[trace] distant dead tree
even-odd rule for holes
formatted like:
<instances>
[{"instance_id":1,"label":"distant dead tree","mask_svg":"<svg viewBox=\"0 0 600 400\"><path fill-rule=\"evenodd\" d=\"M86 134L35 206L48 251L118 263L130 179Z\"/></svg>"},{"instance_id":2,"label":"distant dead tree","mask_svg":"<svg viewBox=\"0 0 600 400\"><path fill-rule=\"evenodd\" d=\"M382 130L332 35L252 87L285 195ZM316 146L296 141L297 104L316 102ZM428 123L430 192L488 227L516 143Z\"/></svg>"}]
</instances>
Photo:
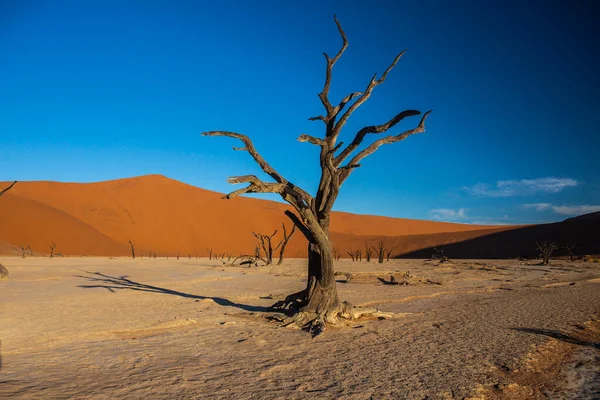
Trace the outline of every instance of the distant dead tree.
<instances>
[{"instance_id":1,"label":"distant dead tree","mask_svg":"<svg viewBox=\"0 0 600 400\"><path fill-rule=\"evenodd\" d=\"M542 265L548 265L550 261L550 259L554 251L558 248L557 244L553 242L542 241L540 242L536 242L537 249L539 250L540 254L540 258L542 258Z\"/></svg>"},{"instance_id":2,"label":"distant dead tree","mask_svg":"<svg viewBox=\"0 0 600 400\"><path fill-rule=\"evenodd\" d=\"M282 240L278 246L281 246L279 255L279 259L277 265L281 265L283 262L285 249L289 241L295 232L296 230L296 225L292 225L292 229L288 235L285 223L282 223L283 233L283 238Z\"/></svg>"},{"instance_id":3,"label":"distant dead tree","mask_svg":"<svg viewBox=\"0 0 600 400\"><path fill-rule=\"evenodd\" d=\"M373 247L373 249L376 253L378 257L378 263L381 264L384 262L385 252L385 239L381 239L383 240L379 240L377 244L377 248Z\"/></svg>"},{"instance_id":4,"label":"distant dead tree","mask_svg":"<svg viewBox=\"0 0 600 400\"><path fill-rule=\"evenodd\" d=\"M355 251L351 249L347 254L350 255L351 258L354 263L356 257L356 253Z\"/></svg>"},{"instance_id":5,"label":"distant dead tree","mask_svg":"<svg viewBox=\"0 0 600 400\"><path fill-rule=\"evenodd\" d=\"M281 244L281 243L275 248L273 248L272 239L276 234L278 230L275 230L273 234L269 235L260 234L253 232L253 235L258 239L261 246L264 252L267 264L268 265L272 264L273 252L277 250Z\"/></svg>"},{"instance_id":6,"label":"distant dead tree","mask_svg":"<svg viewBox=\"0 0 600 400\"><path fill-rule=\"evenodd\" d=\"M444 254L444 252L443 248L438 248L434 247L433 250L436 252L432 255L432 259L439 259L440 263L450 262L449 261L451 260Z\"/></svg>"},{"instance_id":7,"label":"distant dead tree","mask_svg":"<svg viewBox=\"0 0 600 400\"><path fill-rule=\"evenodd\" d=\"M254 256L257 260L261 260L261 249L260 245L257 244L254 248ZM266 261L265 262L266 264Z\"/></svg>"},{"instance_id":8,"label":"distant dead tree","mask_svg":"<svg viewBox=\"0 0 600 400\"><path fill-rule=\"evenodd\" d=\"M571 244L566 244L564 247L566 250L570 258L570 262L574 262L574 248L576 247L576 243L569 243Z\"/></svg>"},{"instance_id":9,"label":"distant dead tree","mask_svg":"<svg viewBox=\"0 0 600 400\"><path fill-rule=\"evenodd\" d=\"M50 258L53 258L54 256L54 252L57 246L55 242L52 242L50 246L49 244L50 251L51 249L50 254Z\"/></svg>"},{"instance_id":10,"label":"distant dead tree","mask_svg":"<svg viewBox=\"0 0 600 400\"><path fill-rule=\"evenodd\" d=\"M365 243L365 254L366 260L369 264L370 263L372 255L372 252L373 250L368 243Z\"/></svg>"},{"instance_id":11,"label":"distant dead tree","mask_svg":"<svg viewBox=\"0 0 600 400\"><path fill-rule=\"evenodd\" d=\"M356 262L357 261L362 261L362 251L361 249L357 249L355 253Z\"/></svg>"},{"instance_id":12,"label":"distant dead tree","mask_svg":"<svg viewBox=\"0 0 600 400\"><path fill-rule=\"evenodd\" d=\"M181 253L177 253L176 259L179 260L180 254Z\"/></svg>"},{"instance_id":13,"label":"distant dead tree","mask_svg":"<svg viewBox=\"0 0 600 400\"><path fill-rule=\"evenodd\" d=\"M248 136L238 133L226 131L203 132L203 136L223 136L240 140L244 146L233 149L249 153L265 174L269 175L275 182L266 182L253 175L240 176L229 178L228 182L234 184L247 183L248 186L229 193L225 198L230 199L246 193L277 193L295 209L296 213L286 212L308 241L308 261L306 290L290 295L284 301L276 303L274 307L288 312L289 318L285 323L301 326L316 334L321 333L327 324L334 324L343 319L355 319L365 315L382 315L377 309L356 307L339 299L334 272L332 243L329 236L330 214L340 191L341 186L356 168L360 167L360 162L384 145L399 142L415 134L425 132L425 122L431 111L424 113L416 127L403 132L384 136L386 132L408 117L420 115L421 111L407 110L400 112L387 121L379 125L368 125L358 131L351 142L345 146L337 139L351 115L370 98L374 89L385 81L404 53L400 52L379 78L375 74L362 92L353 92L342 98L339 104L331 103L329 96L333 67L349 45L341 23L333 16L343 43L340 49L333 58L324 52L326 62L325 83L319 97L326 113L309 119L324 122L325 135L321 138L303 134L297 140L318 146L321 172L317 191L315 197L286 179L261 156ZM378 138L366 146L361 147L365 138L373 133Z\"/></svg>"},{"instance_id":14,"label":"distant dead tree","mask_svg":"<svg viewBox=\"0 0 600 400\"><path fill-rule=\"evenodd\" d=\"M9 186L4 189L0 191L0 196L1 196L10 190L17 182L18 181L13 181Z\"/></svg>"},{"instance_id":15,"label":"distant dead tree","mask_svg":"<svg viewBox=\"0 0 600 400\"><path fill-rule=\"evenodd\" d=\"M188 254L188 259L191 260L191 254Z\"/></svg>"},{"instance_id":16,"label":"distant dead tree","mask_svg":"<svg viewBox=\"0 0 600 400\"><path fill-rule=\"evenodd\" d=\"M207 251L209 255L209 260L212 260L213 249L212 248L208 248L210 249L207 249Z\"/></svg>"},{"instance_id":17,"label":"distant dead tree","mask_svg":"<svg viewBox=\"0 0 600 400\"><path fill-rule=\"evenodd\" d=\"M340 247L333 247L333 251L334 259L337 261L339 261L341 256L341 252L339 248Z\"/></svg>"},{"instance_id":18,"label":"distant dead tree","mask_svg":"<svg viewBox=\"0 0 600 400\"><path fill-rule=\"evenodd\" d=\"M28 250L29 250L30 255L33 256L33 254L30 246L29 245L26 247L21 247L22 254L22 258L25 258L26 255Z\"/></svg>"},{"instance_id":19,"label":"distant dead tree","mask_svg":"<svg viewBox=\"0 0 600 400\"><path fill-rule=\"evenodd\" d=\"M390 247L392 248L386 250L386 259L388 263L390 260L391 255L394 249L394 247Z\"/></svg>"},{"instance_id":20,"label":"distant dead tree","mask_svg":"<svg viewBox=\"0 0 600 400\"><path fill-rule=\"evenodd\" d=\"M136 258L134 245L132 241L130 240L129 239L130 248L131 246L132 259L135 259Z\"/></svg>"}]
</instances>

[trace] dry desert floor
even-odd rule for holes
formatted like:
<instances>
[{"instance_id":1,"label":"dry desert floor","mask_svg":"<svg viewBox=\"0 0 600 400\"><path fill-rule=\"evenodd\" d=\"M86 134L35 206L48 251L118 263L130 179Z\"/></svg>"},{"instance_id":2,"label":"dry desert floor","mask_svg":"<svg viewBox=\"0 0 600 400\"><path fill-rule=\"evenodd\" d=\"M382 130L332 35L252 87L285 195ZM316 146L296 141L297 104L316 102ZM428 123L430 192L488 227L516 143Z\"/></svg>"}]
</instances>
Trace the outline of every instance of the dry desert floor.
<instances>
[{"instance_id":1,"label":"dry desert floor","mask_svg":"<svg viewBox=\"0 0 600 400\"><path fill-rule=\"evenodd\" d=\"M281 266L241 268L206 259L141 259L76 257L30 258L0 257L0 262L11 272L8 280L0 281L0 398L23 399L395 399L537 399L600 399L600 264L553 260L549 266L494 260L462 260L444 264L421 260L396 260L382 264L343 260L335 263L338 271L352 273L350 280L340 274L338 288L341 298L358 305L371 305L395 314L392 319L360 321L342 328L331 328L315 338L300 330L280 327L259 316L271 303L305 286L305 260L289 260ZM392 276L408 285L385 285L377 279Z\"/></svg>"}]
</instances>

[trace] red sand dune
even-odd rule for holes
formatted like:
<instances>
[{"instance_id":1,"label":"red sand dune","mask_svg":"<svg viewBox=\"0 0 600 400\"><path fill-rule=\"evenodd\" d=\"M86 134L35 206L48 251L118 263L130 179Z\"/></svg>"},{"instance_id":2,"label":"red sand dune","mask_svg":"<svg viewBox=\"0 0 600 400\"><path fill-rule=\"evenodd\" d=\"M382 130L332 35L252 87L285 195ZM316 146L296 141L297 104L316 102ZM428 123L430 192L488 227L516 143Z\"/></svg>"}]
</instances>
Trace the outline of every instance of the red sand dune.
<instances>
[{"instance_id":1,"label":"red sand dune","mask_svg":"<svg viewBox=\"0 0 600 400\"><path fill-rule=\"evenodd\" d=\"M58 253L74 255L129 255L128 240L135 242L138 254L155 252L159 255L207 255L207 249L212 248L215 252L229 254L252 253L256 242L252 232L269 233L281 228L282 221L290 228L292 224L283 213L288 208L285 204L248 197L223 200L220 194L192 186L158 175L139 177L94 183L20 182L9 192L0 198L0 240L19 247L30 245L34 251L47 253L50 242L56 242ZM437 234L446 233L443 241L456 241L487 234L491 228L495 231L511 228L490 227L352 214L337 212L332 215L331 232L333 243L344 252L359 246L364 247L365 241L386 237L395 244L394 254L402 254L438 244ZM305 239L297 232L287 250L288 257L303 257L306 253Z\"/></svg>"}]
</instances>

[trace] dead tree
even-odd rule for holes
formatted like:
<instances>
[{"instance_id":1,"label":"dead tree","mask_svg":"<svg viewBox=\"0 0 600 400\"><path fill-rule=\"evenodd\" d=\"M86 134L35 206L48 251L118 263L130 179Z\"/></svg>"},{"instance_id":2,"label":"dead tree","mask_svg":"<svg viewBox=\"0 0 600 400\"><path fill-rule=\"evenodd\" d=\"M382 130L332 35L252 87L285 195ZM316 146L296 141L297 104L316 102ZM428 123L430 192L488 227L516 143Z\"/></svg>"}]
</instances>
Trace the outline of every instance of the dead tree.
<instances>
[{"instance_id":1,"label":"dead tree","mask_svg":"<svg viewBox=\"0 0 600 400\"><path fill-rule=\"evenodd\" d=\"M377 245L377 248L373 248L376 253L378 257L378 263L381 264L384 262L385 252L385 241L383 238L381 241L380 239Z\"/></svg>"},{"instance_id":2,"label":"dead tree","mask_svg":"<svg viewBox=\"0 0 600 400\"><path fill-rule=\"evenodd\" d=\"M335 260L338 261L339 261L340 257L341 257L341 253L339 247L333 247L333 255Z\"/></svg>"},{"instance_id":3,"label":"dead tree","mask_svg":"<svg viewBox=\"0 0 600 400\"><path fill-rule=\"evenodd\" d=\"M372 253L373 250L372 249L368 243L365 243L365 253L366 261L369 263L371 261Z\"/></svg>"},{"instance_id":4,"label":"dead tree","mask_svg":"<svg viewBox=\"0 0 600 400\"><path fill-rule=\"evenodd\" d=\"M553 253L558 247L556 243L552 242L549 242L544 241L540 242L536 242L537 249L539 250L540 254L540 258L542 258L542 265L548 265L550 261L550 259Z\"/></svg>"},{"instance_id":5,"label":"dead tree","mask_svg":"<svg viewBox=\"0 0 600 400\"><path fill-rule=\"evenodd\" d=\"M570 262L574 262L574 251L573 251L576 246L576 243L569 243L571 244L567 244L564 246L570 258Z\"/></svg>"},{"instance_id":6,"label":"dead tree","mask_svg":"<svg viewBox=\"0 0 600 400\"><path fill-rule=\"evenodd\" d=\"M386 259L388 263L390 260L391 255L394 249L394 247L391 248L386 250Z\"/></svg>"},{"instance_id":7,"label":"dead tree","mask_svg":"<svg viewBox=\"0 0 600 400\"><path fill-rule=\"evenodd\" d=\"M268 265L272 264L273 252L277 250L281 244L277 245L278 246L273 249L272 238L276 235L277 231L276 229L272 235L268 235L258 234L253 232L253 235L258 239L263 250L264 251L267 264Z\"/></svg>"},{"instance_id":8,"label":"dead tree","mask_svg":"<svg viewBox=\"0 0 600 400\"><path fill-rule=\"evenodd\" d=\"M135 259L136 258L134 245L132 241L130 240L129 239L130 248L131 246L132 259Z\"/></svg>"},{"instance_id":9,"label":"dead tree","mask_svg":"<svg viewBox=\"0 0 600 400\"><path fill-rule=\"evenodd\" d=\"M22 256L22 258L25 258L28 251L29 253L29 255L33 256L33 253L31 248L29 244L27 247L25 247L21 246Z\"/></svg>"},{"instance_id":10,"label":"dead tree","mask_svg":"<svg viewBox=\"0 0 600 400\"><path fill-rule=\"evenodd\" d=\"M13 181L9 186L4 189L0 191L0 196L1 196L10 190L17 182L18 181Z\"/></svg>"},{"instance_id":11,"label":"dead tree","mask_svg":"<svg viewBox=\"0 0 600 400\"><path fill-rule=\"evenodd\" d=\"M432 255L432 259L439 259L441 264L442 263L449 262L450 260L444 253L444 252L443 248L435 248L434 246L433 250L437 253Z\"/></svg>"},{"instance_id":12,"label":"dead tree","mask_svg":"<svg viewBox=\"0 0 600 400\"><path fill-rule=\"evenodd\" d=\"M54 256L54 252L57 246L55 242L52 242L50 246L49 244L50 251L51 250L50 254L50 258L53 258Z\"/></svg>"},{"instance_id":13,"label":"dead tree","mask_svg":"<svg viewBox=\"0 0 600 400\"><path fill-rule=\"evenodd\" d=\"M261 249L260 245L256 245L254 249L254 256L257 260L261 259Z\"/></svg>"},{"instance_id":14,"label":"dead tree","mask_svg":"<svg viewBox=\"0 0 600 400\"><path fill-rule=\"evenodd\" d=\"M353 262L355 261L356 254L353 250L349 250L351 251L347 252L348 256L349 254Z\"/></svg>"},{"instance_id":15,"label":"dead tree","mask_svg":"<svg viewBox=\"0 0 600 400\"><path fill-rule=\"evenodd\" d=\"M279 255L279 259L277 265L281 265L283 262L284 256L284 252L289 241L295 232L296 230L296 225L292 225L292 230L291 230L289 235L287 234L287 230L285 226L285 223L282 223L283 231L283 239L278 246L281 246Z\"/></svg>"},{"instance_id":16,"label":"dead tree","mask_svg":"<svg viewBox=\"0 0 600 400\"><path fill-rule=\"evenodd\" d=\"M180 253L177 253L176 257L177 261L178 259L179 261Z\"/></svg>"},{"instance_id":17,"label":"dead tree","mask_svg":"<svg viewBox=\"0 0 600 400\"><path fill-rule=\"evenodd\" d=\"M346 35L335 15L334 20L343 42L342 46L333 58L324 52L326 64L324 86L318 96L325 110L324 114L309 119L324 122L325 132L321 138L303 134L297 139L301 142L307 142L318 147L321 173L317 192L314 196L288 180L278 172L261 156L248 136L238 133L226 131L204 131L203 136L222 136L237 139L244 145L233 149L247 152L267 175L273 178L272 182L264 181L253 175L232 177L227 181L233 184L248 183L246 187L231 192L224 197L230 199L246 193L277 193L297 211L287 213L308 241L308 276L306 288L275 304L274 308L287 312L290 316L286 322L305 327L314 333L319 333L328 324L334 324L342 319L354 319L367 314L379 314L377 309L353 307L350 303L340 301L335 282L332 245L329 236L330 214L339 193L341 186L356 168L360 167L360 162L384 145L399 142L415 134L425 132L425 122L431 111L424 112L417 127L386 136L382 135L408 117L420 115L420 111L410 109L400 112L382 124L366 126L356 132L351 142L345 146L337 139L351 115L370 98L374 89L384 82L405 52L400 52L379 78L374 74L363 91L350 93L337 104L330 101L329 96L333 68L348 46ZM364 140L371 135L381 135L373 142L361 148Z\"/></svg>"},{"instance_id":18,"label":"dead tree","mask_svg":"<svg viewBox=\"0 0 600 400\"><path fill-rule=\"evenodd\" d=\"M355 255L357 261L362 261L362 251L361 249L357 249Z\"/></svg>"},{"instance_id":19,"label":"dead tree","mask_svg":"<svg viewBox=\"0 0 600 400\"><path fill-rule=\"evenodd\" d=\"M213 249L212 248L208 248L210 249L207 249L207 251L209 255L209 260L212 260Z\"/></svg>"}]
</instances>

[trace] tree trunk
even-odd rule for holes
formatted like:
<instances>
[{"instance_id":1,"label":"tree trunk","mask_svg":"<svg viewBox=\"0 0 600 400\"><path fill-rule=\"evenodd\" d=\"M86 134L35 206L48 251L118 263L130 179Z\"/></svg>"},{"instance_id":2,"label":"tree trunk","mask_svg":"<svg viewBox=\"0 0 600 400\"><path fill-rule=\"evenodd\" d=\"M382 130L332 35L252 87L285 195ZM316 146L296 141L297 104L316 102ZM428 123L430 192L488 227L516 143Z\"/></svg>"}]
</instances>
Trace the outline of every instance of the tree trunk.
<instances>
[{"instance_id":1,"label":"tree trunk","mask_svg":"<svg viewBox=\"0 0 600 400\"><path fill-rule=\"evenodd\" d=\"M309 244L308 271L308 278L306 292L306 302L301 311L311 314L316 314L318 322L325 323L335 323L338 315L341 311L341 304L338 295L334 272L334 260L332 246L328 241L324 243L317 243L316 241Z\"/></svg>"}]
</instances>

